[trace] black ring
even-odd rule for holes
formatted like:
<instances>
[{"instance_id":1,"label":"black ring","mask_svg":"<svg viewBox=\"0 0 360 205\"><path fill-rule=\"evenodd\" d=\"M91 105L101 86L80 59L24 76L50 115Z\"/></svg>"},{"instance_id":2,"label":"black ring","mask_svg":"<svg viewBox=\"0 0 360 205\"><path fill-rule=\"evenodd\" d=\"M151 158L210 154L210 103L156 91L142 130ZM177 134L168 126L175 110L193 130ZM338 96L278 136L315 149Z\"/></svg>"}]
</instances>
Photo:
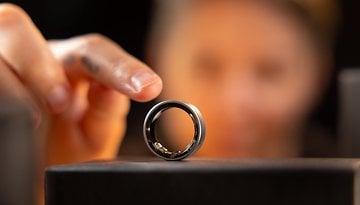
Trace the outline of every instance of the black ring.
<instances>
[{"instance_id":1,"label":"black ring","mask_svg":"<svg viewBox=\"0 0 360 205\"><path fill-rule=\"evenodd\" d=\"M172 100L164 101L157 104L152 108L150 110L146 116L143 127L143 133L145 141L149 149L157 156L166 160L180 160L185 158L195 153L199 149L203 142L205 137L205 124L202 116L200 112L194 105L188 103ZM188 144L184 150L174 152L170 151L159 142L156 137L155 132L155 128L157 121L163 112L170 108L178 108L184 110L191 118L193 122L195 131L193 140Z\"/></svg>"}]
</instances>

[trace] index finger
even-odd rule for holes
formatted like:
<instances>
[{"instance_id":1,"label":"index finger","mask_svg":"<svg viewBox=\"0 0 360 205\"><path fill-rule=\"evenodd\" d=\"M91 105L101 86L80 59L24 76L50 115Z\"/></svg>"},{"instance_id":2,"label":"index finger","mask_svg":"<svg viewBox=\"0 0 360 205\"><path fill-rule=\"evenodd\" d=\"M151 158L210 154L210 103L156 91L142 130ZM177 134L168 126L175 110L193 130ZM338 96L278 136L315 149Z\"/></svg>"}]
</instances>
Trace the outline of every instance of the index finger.
<instances>
[{"instance_id":1,"label":"index finger","mask_svg":"<svg viewBox=\"0 0 360 205\"><path fill-rule=\"evenodd\" d=\"M98 34L90 34L88 35L71 38L67 40L49 42L50 47L56 57L61 60L66 68L67 72L74 73L77 75L88 77L119 91L124 94L137 101L148 101L158 96L162 89L162 81L159 76L146 65L129 54L121 48L114 42L107 38Z\"/></svg>"}]
</instances>

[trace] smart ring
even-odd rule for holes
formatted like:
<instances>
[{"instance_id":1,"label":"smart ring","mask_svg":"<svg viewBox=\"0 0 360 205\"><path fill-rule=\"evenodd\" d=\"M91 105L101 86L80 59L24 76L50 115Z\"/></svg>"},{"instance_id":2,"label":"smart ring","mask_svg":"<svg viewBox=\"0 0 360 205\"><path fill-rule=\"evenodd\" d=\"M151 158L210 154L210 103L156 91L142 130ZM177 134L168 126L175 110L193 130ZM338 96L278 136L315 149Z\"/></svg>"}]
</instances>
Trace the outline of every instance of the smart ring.
<instances>
[{"instance_id":1,"label":"smart ring","mask_svg":"<svg viewBox=\"0 0 360 205\"><path fill-rule=\"evenodd\" d=\"M177 160L181 160L195 153L199 149L203 142L205 137L205 124L202 116L200 112L194 105L180 101L170 100L168 101L164 101L157 104L153 107L149 111L146 116L143 127L143 133L145 141L149 149L157 156L166 160L174 161ZM194 126L194 136L192 141L188 144L184 150L180 151L170 151L158 141L155 134L155 130L156 124L158 120L163 112L171 108L178 108L186 112L191 118L193 122Z\"/></svg>"}]
</instances>

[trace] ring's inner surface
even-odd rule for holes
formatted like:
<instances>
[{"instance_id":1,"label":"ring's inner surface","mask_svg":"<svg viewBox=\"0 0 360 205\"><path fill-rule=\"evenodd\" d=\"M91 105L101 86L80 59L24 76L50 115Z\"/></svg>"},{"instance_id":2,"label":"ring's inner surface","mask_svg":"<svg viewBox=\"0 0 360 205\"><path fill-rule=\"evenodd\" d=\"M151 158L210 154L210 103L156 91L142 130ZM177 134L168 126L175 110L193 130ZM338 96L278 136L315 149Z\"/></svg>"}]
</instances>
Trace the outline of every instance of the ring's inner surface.
<instances>
[{"instance_id":1,"label":"ring's inner surface","mask_svg":"<svg viewBox=\"0 0 360 205\"><path fill-rule=\"evenodd\" d=\"M155 126L155 134L157 141L160 143L156 145L159 149L166 149L170 152L175 152L185 150L192 141L194 137L195 129L193 120L189 114L180 108L173 107L164 110L154 117L154 122L156 119ZM163 150L164 152L167 150Z\"/></svg>"}]
</instances>

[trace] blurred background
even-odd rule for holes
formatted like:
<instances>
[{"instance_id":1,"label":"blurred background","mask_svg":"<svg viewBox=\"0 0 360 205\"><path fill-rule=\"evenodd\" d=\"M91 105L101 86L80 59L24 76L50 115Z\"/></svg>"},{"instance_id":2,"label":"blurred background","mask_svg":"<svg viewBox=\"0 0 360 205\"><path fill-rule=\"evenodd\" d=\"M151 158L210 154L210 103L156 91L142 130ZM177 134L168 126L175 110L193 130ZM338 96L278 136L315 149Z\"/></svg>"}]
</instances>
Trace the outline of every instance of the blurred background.
<instances>
[{"instance_id":1,"label":"blurred background","mask_svg":"<svg viewBox=\"0 0 360 205\"><path fill-rule=\"evenodd\" d=\"M332 46L335 52L333 73L329 86L320 102L310 116L311 128L305 139L306 149L301 154L305 157L334 157L341 156L360 157L360 132L359 115L360 68L360 28L358 22L360 18L360 1L338 1L340 18L334 42ZM62 39L93 32L100 33L115 41L131 54L142 60L146 60L146 49L154 11L154 1L90 0L15 0L13 1L5 1L21 6L32 18L46 39ZM19 162L26 161L30 156L23 154L13 154L17 149L6 149L10 146L28 146L18 148L23 150L32 149L32 143L26 141L31 132L30 120L17 115L17 109L0 109L2 120L10 125L5 124L0 132L0 136L4 139L0 145L0 166L8 166L13 170L22 170L27 169L32 170L33 164L5 164L12 161L6 156L13 156L22 157L22 160L14 159L13 161ZM128 127L126 136L121 146L119 155L145 156L149 154L142 137L142 124L146 113L155 102L141 103L132 102L132 107L128 119ZM14 183L0 180L0 188L7 187L7 183ZM15 180L16 184L13 188L18 190L19 180ZM20 126L24 128L23 132L19 129L8 129ZM19 199L25 199L33 197L29 194ZM15 116L14 120L9 120L8 116ZM0 190L0 193L7 193L7 190ZM326 136L326 139L317 137L316 136ZM26 204L26 202L15 202L19 204ZM17 136L15 143L12 136ZM12 180L19 177L11 176ZM0 194L0 205L2 198ZM11 107L11 102L7 106ZM28 187L23 186L24 190ZM10 202L6 204L15 204Z\"/></svg>"},{"instance_id":2,"label":"blurred background","mask_svg":"<svg viewBox=\"0 0 360 205\"><path fill-rule=\"evenodd\" d=\"M144 60L145 56L145 46L147 39L152 17L154 5L154 1L106 1L95 0L91 1L83 0L63 0L59 1L53 0L15 0L13 1L6 1L19 5L29 13L35 23L47 39L61 39L92 32L97 32L109 37L118 43L127 51L138 58ZM360 66L360 58L358 50L360 47L360 28L358 25L360 3L357 1L339 1L341 17L334 46L335 52L335 73L332 78L330 87L321 103L312 115L311 120L320 127L321 132L327 132L332 138L328 147L336 147L336 138L338 119L338 109L339 105L337 76L340 71L345 68L355 68ZM133 155L142 155L148 152L142 142L141 126L146 112L153 103L153 102L145 104L133 103L131 112L128 117L129 122L128 133L122 145L121 153ZM143 149L133 149L133 144L139 145ZM335 155L334 151L330 151L328 155ZM312 142L314 145L318 142ZM313 149L317 149L315 145Z\"/></svg>"}]
</instances>

